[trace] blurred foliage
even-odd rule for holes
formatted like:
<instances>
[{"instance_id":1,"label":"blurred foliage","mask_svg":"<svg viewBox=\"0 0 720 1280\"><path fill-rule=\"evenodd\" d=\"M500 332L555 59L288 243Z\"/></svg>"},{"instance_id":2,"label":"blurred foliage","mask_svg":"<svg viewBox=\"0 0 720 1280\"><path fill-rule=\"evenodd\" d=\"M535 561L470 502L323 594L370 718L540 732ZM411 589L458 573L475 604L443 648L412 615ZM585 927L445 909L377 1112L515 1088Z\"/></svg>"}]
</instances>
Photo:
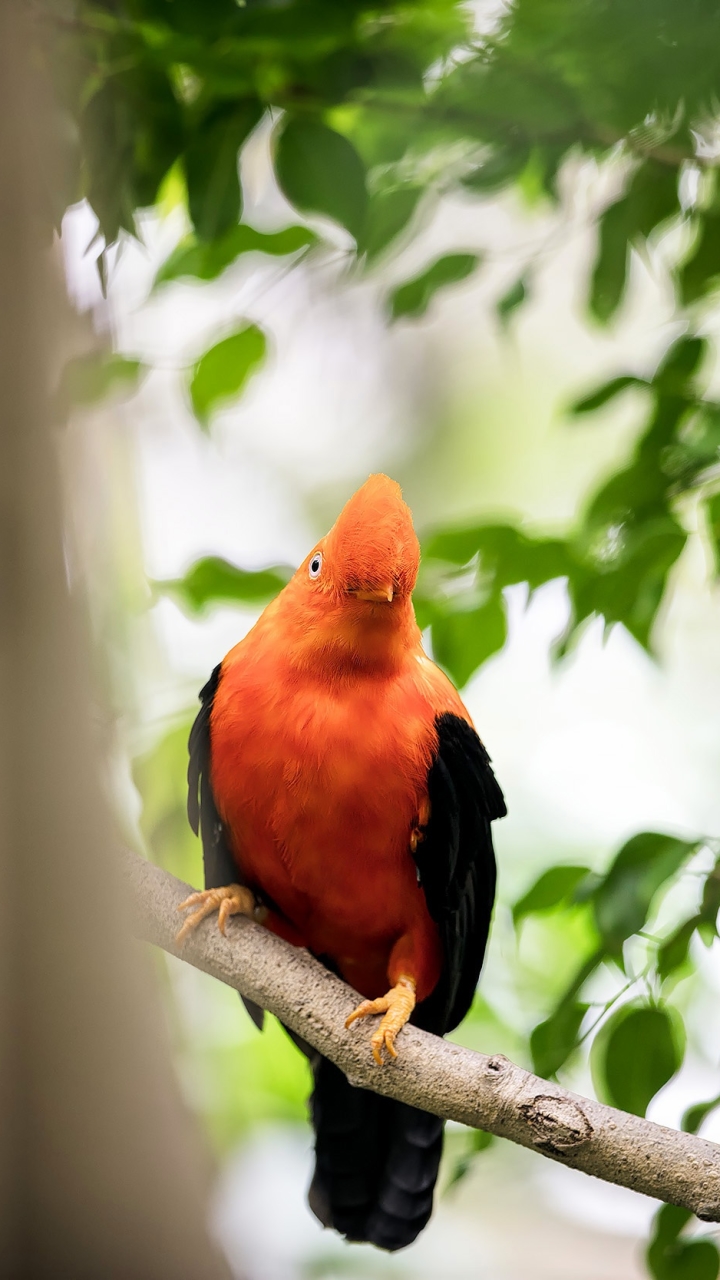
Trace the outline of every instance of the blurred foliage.
<instances>
[{"instance_id":1,"label":"blurred foliage","mask_svg":"<svg viewBox=\"0 0 720 1280\"><path fill-rule=\"evenodd\" d=\"M681 1127L683 1131L693 1133L698 1133L705 1120L720 1104L720 1095L708 1101L693 1105L687 1109L683 1116Z\"/></svg>"},{"instance_id":2,"label":"blurred foliage","mask_svg":"<svg viewBox=\"0 0 720 1280\"><path fill-rule=\"evenodd\" d=\"M648 400L648 414L628 464L591 495L574 529L564 539L535 537L510 525L483 525L438 531L424 540L421 574L415 599L420 626L430 627L433 653L460 686L465 685L478 667L504 645L507 631L504 588L525 582L531 591L552 579L563 578L567 583L571 611L565 633L557 639L557 652L564 653L590 618L601 615L607 627L621 622L643 647L652 650L652 630L671 570L689 537L676 512L678 498L695 492L701 497L715 480L720 439L720 403L705 397L698 373L708 354L707 340L686 336L677 339L648 380L625 374L613 379L574 405L571 412L579 418L599 409L630 387L639 388ZM227 359L225 381L214 383L218 397L232 394L231 381L247 377L242 359L229 356L233 338L224 339L196 367L193 388L209 362ZM714 529L714 504L708 510L709 528ZM202 403L202 416L207 415L207 399Z\"/></svg>"},{"instance_id":3,"label":"blurred foliage","mask_svg":"<svg viewBox=\"0 0 720 1280\"><path fill-rule=\"evenodd\" d=\"M262 331L255 325L244 325L208 349L195 365L192 371L189 387L190 398L195 415L203 426L207 427L211 413L237 396L253 373L263 361L266 350L266 339Z\"/></svg>"},{"instance_id":4,"label":"blurred foliage","mask_svg":"<svg viewBox=\"0 0 720 1280\"><path fill-rule=\"evenodd\" d=\"M183 579L159 581L154 584L157 590L171 597L191 614L200 612L210 605L226 601L255 605L265 605L279 592L289 579L293 570L285 566L278 566L255 572L240 569L219 557L207 557L196 562Z\"/></svg>"},{"instance_id":5,"label":"blurred foliage","mask_svg":"<svg viewBox=\"0 0 720 1280\"><path fill-rule=\"evenodd\" d=\"M646 1255L649 1273L658 1280L716 1280L720 1269L720 1257L715 1243L708 1239L689 1239L681 1234L692 1216L688 1210L665 1204L656 1214L651 1241Z\"/></svg>"},{"instance_id":6,"label":"blurred foliage","mask_svg":"<svg viewBox=\"0 0 720 1280\"><path fill-rule=\"evenodd\" d=\"M528 298L530 290L530 282L527 274L523 273L504 295L499 299L496 305L497 314L503 327L507 328L514 314Z\"/></svg>"},{"instance_id":7,"label":"blurred foliage","mask_svg":"<svg viewBox=\"0 0 720 1280\"><path fill-rule=\"evenodd\" d=\"M650 1102L681 1067L684 1054L684 1031L682 1020L670 1008L648 1005L634 1006L625 1004L611 1016L593 1042L593 1065L597 1064L595 1077L598 1094L605 1101L625 1111L644 1117Z\"/></svg>"},{"instance_id":8,"label":"blurred foliage","mask_svg":"<svg viewBox=\"0 0 720 1280\"><path fill-rule=\"evenodd\" d=\"M717 182L720 81L720 6L716 0L585 0L516 0L483 35L473 28L474 7L449 0L386 0L382 5L333 0L76 0L69 19L49 7L47 28L60 52L52 62L70 124L64 134L76 175L69 191L53 193L52 215L57 225L67 202L85 195L96 213L105 247L134 232L136 212L155 201L170 170L181 176L192 233L161 266L155 287L179 279L214 280L246 252L286 255L290 264L339 242L356 277L405 248L444 192L478 203L516 184L528 200L558 202L567 158L592 156L614 182L612 197L590 215L597 225L597 250L587 286L587 323L611 325L623 308L632 254L649 254L668 230L680 231L664 267L676 300L676 337L654 370L622 370L570 408L577 423L630 390L643 411L628 463L593 492L572 528L553 538L505 523L438 529L426 537L415 605L436 656L460 686L506 642L505 588L526 582L530 593L553 578L566 580L571 614L556 651L562 656L593 616L624 627L646 651L696 507L716 575L720 568L720 404L708 394L713 354L703 328L720 286L720 193ZM562 1070L592 1033L594 1074L604 1095L640 1115L681 1064L683 1037L675 985L692 967L693 940L715 938L720 897L720 859L712 842L650 832L629 839L603 875L579 866L550 868L524 893L513 911L520 956L535 937L534 1025L527 1028L535 1069L549 1076ZM183 816L186 725L138 763L144 830L153 856L190 880L198 858ZM216 408L236 397L266 358L267 340L249 323L217 338L189 373L189 393L198 421L206 428ZM262 118L271 119L274 173L298 223L268 235L243 224L237 154ZM219 601L262 602L283 585L284 570L250 573L212 558L193 565L183 580L159 585L193 611ZM716 1245L682 1235L689 1215L666 1205L659 1213L646 1259L657 1280L717 1280ZM396 286L385 302L389 320L408 321L423 314L436 293L479 269L481 252L448 254ZM116 359L66 371L61 396L88 400L142 372ZM681 877L693 874L701 886L696 908L655 937L656 912ZM531 264L495 306L506 325L531 293ZM291 1114L297 1108L299 1057L290 1084L275 1083ZM611 977L615 995L601 1003L592 998L600 972ZM687 1111L686 1128L696 1130L718 1098ZM262 1072L283 1071L279 1038Z\"/></svg>"},{"instance_id":9,"label":"blurred foliage","mask_svg":"<svg viewBox=\"0 0 720 1280\"><path fill-rule=\"evenodd\" d=\"M554 908L570 899L579 883L587 880L591 873L583 866L562 865L548 868L513 907L513 922L516 930L526 916Z\"/></svg>"},{"instance_id":10,"label":"blurred foliage","mask_svg":"<svg viewBox=\"0 0 720 1280\"><path fill-rule=\"evenodd\" d=\"M368 199L365 168L357 152L349 140L319 120L301 116L286 118L281 126L275 149L275 169L279 185L289 201L299 210L324 215L338 222L350 232L360 247L364 242L367 218Z\"/></svg>"},{"instance_id":11,"label":"blurred foliage","mask_svg":"<svg viewBox=\"0 0 720 1280\"><path fill-rule=\"evenodd\" d=\"M147 370L140 361L126 358L106 351L97 351L86 355L73 358L64 366L55 395L56 408L59 418L64 418L71 406L92 406L113 393L130 394L135 391Z\"/></svg>"},{"instance_id":12,"label":"blurred foliage","mask_svg":"<svg viewBox=\"0 0 720 1280\"><path fill-rule=\"evenodd\" d=\"M182 177L193 235L168 258L155 283L182 278L213 279L247 251L292 255L322 242L325 230L294 227L269 235L243 225L237 155L249 134L268 113L273 123L273 158L278 184L297 211L344 228L347 253L359 272L371 268L378 254L402 248L438 195L456 189L479 201L512 184L557 201L559 174L566 157L580 153L611 161L621 190L597 212L598 248L588 292L589 315L608 324L623 304L631 252L644 252L668 226L684 225L688 247L671 269L686 330L648 380L624 373L574 407L578 414L597 409L630 385L646 389L650 411L630 464L594 495L568 538L551 544L519 529L484 526L437 535L427 548L423 607L438 658L461 684L505 642L503 587L566 577L573 611L557 652L563 654L587 619L600 615L608 628L621 623L646 649L672 571L688 536L678 506L689 492L706 504L708 537L718 546L720 407L705 398L697 377L708 343L692 334L720 279L720 228L714 135L720 78L717 0L645 0L629 8L618 0L518 0L479 36L471 8L449 0L390 0L378 9L357 0L292 0L280 7L265 0L212 0L76 0L74 21L50 23L61 54L54 62L71 127L76 193L88 196L107 246L135 230L136 211L154 202L170 170ZM213 344L191 372L191 406L205 428L215 407L236 397L265 359L267 343L257 326L248 324ZM393 289L387 304L391 320L421 316L437 289L464 279L481 261L477 253L453 253ZM529 294L527 271L496 304L505 324Z\"/></svg>"},{"instance_id":13,"label":"blurred foliage","mask_svg":"<svg viewBox=\"0 0 720 1280\"><path fill-rule=\"evenodd\" d=\"M488 1150L496 1140L493 1134L478 1129L470 1131L464 1151L455 1162L443 1191L449 1191L463 1179L470 1170L477 1154Z\"/></svg>"},{"instance_id":14,"label":"blurred foliage","mask_svg":"<svg viewBox=\"0 0 720 1280\"><path fill-rule=\"evenodd\" d=\"M471 253L463 254L456 253L441 257L418 276L394 290L389 301L391 318L395 320L404 316L416 318L424 314L435 292L442 287L464 280L475 270L479 262L479 256Z\"/></svg>"},{"instance_id":15,"label":"blurred foliage","mask_svg":"<svg viewBox=\"0 0 720 1280\"><path fill-rule=\"evenodd\" d=\"M659 900L685 871L692 858L705 846L703 841L684 841L662 833L645 832L632 837L620 849L603 876L576 866L557 866L545 871L515 904L513 915L517 930L531 916L559 910L573 914L580 908L588 913L589 932L574 975L546 1019L535 1028L530 1037L534 1066L539 1075L553 1075L566 1063L581 1042L583 1025L595 1030L615 1004L615 999L599 1011L578 998L601 965L610 965L628 980L625 989L639 981L648 993L672 987L672 980L687 962L689 938L684 953L676 952L672 967L667 963L667 937L654 938L646 950L646 964L641 975L628 971L626 943L648 931L652 924ZM605 1080L607 1096L620 1097L615 1081L624 1073L629 1078L631 1070L645 1071L647 1080L652 1081L658 1055L652 1047L652 1034L660 1041L665 1034L657 1018L644 1024L636 1017L623 1032L620 1026L631 1008L626 1002L606 1023L609 1039L598 1036L594 1043L598 1078ZM703 878L702 900L717 884L718 862ZM699 913L694 913L675 928L673 934L698 928ZM670 1027L672 1044L680 1044L681 1033ZM645 1012L662 1013L661 1006L646 1005ZM660 1083L649 1093L646 1102L662 1087ZM662 1084L673 1074L680 1064L679 1059ZM717 909L711 922L715 937ZM675 1060L668 1048L664 1061ZM643 1091L638 1085L633 1096Z\"/></svg>"},{"instance_id":16,"label":"blurred foliage","mask_svg":"<svg viewBox=\"0 0 720 1280\"><path fill-rule=\"evenodd\" d=\"M207 281L216 279L224 270L246 253L256 252L273 256L286 256L305 250L317 242L317 237L307 227L291 226L274 233L262 233L244 224L239 224L211 243L204 243L195 236L188 237L168 257L158 272L154 284L155 288L172 281L185 278Z\"/></svg>"}]
</instances>

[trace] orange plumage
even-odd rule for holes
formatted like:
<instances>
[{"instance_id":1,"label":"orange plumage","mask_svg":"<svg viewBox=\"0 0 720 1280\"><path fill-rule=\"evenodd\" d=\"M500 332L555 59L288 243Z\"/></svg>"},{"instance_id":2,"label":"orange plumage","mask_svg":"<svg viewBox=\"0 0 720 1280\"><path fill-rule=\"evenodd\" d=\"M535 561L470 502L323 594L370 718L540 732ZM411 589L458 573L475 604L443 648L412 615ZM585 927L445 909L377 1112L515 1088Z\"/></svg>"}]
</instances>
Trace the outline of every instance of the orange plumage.
<instances>
[{"instance_id":1,"label":"orange plumage","mask_svg":"<svg viewBox=\"0 0 720 1280\"><path fill-rule=\"evenodd\" d=\"M306 946L366 997L347 1023L378 1013L385 1015L370 1039L376 1062L397 1054L395 1039L408 1019L441 1034L458 1023L470 1006L483 958L494 894L495 868L489 822L504 813L504 803L482 744L453 685L424 653L411 599L419 564L419 544L398 484L376 474L349 500L329 534L320 541L245 638L229 653L201 693L202 707L191 733L188 813L195 830L202 826L207 889L182 904L199 908L185 921L180 938L216 908L223 931L228 914L252 913L289 942ZM319 1219L352 1239L369 1240L390 1250L412 1241L429 1217L443 1138L440 1120L351 1087L333 1064L317 1058L312 1110L316 1136L316 1172L309 1200Z\"/></svg>"},{"instance_id":2,"label":"orange plumage","mask_svg":"<svg viewBox=\"0 0 720 1280\"><path fill-rule=\"evenodd\" d=\"M211 719L213 792L247 886L260 888L281 911L267 922L288 939L334 961L343 977L367 997L379 996L408 971L416 979L418 1000L430 994L439 976L440 942L407 848L427 797L427 776L436 739L434 719L445 710L469 719L452 684L424 654L411 600L420 554L409 511L394 481L374 475L347 504L339 519L250 632L226 657ZM311 579L308 566L319 551L323 559L319 577ZM393 599L358 599L354 591L381 596L390 587Z\"/></svg>"}]
</instances>

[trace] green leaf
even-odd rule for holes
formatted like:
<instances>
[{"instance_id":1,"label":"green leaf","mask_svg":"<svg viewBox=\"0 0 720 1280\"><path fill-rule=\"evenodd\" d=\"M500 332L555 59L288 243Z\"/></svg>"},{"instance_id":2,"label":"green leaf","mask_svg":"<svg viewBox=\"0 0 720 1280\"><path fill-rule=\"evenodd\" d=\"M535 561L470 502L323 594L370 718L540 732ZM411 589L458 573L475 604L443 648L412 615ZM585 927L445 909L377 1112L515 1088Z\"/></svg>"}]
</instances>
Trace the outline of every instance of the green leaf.
<instances>
[{"instance_id":1,"label":"green leaf","mask_svg":"<svg viewBox=\"0 0 720 1280\"><path fill-rule=\"evenodd\" d=\"M56 398L58 409L61 413L66 413L72 405L85 406L97 403L111 392L119 392L125 395L133 394L148 368L137 360L106 352L95 353L73 358L66 363L61 376Z\"/></svg>"},{"instance_id":2,"label":"green leaf","mask_svg":"<svg viewBox=\"0 0 720 1280\"><path fill-rule=\"evenodd\" d=\"M667 940L658 948L657 967L659 977L663 980L685 964L688 956L690 941L700 921L700 917L694 916L681 924Z\"/></svg>"},{"instance_id":3,"label":"green leaf","mask_svg":"<svg viewBox=\"0 0 720 1280\"><path fill-rule=\"evenodd\" d=\"M706 478L704 473L720 461L720 406L703 400L694 405L688 418L680 422L679 430L660 458L660 466L672 484L682 490L694 488Z\"/></svg>"},{"instance_id":4,"label":"green leaf","mask_svg":"<svg viewBox=\"0 0 720 1280\"><path fill-rule=\"evenodd\" d=\"M300 226L291 226L275 233L263 233L245 224L239 224L220 238L209 243L201 243L193 238L188 238L177 247L159 269L154 281L153 288L184 277L192 277L205 281L216 279L223 271L245 253L256 252L276 256L293 254L318 242L318 237L310 229Z\"/></svg>"},{"instance_id":5,"label":"green leaf","mask_svg":"<svg viewBox=\"0 0 720 1280\"><path fill-rule=\"evenodd\" d=\"M628 466L612 475L593 496L584 516L585 532L592 535L607 525L622 526L621 532L635 537L671 531L683 533L668 502L670 481L663 468L667 449L677 441L679 429L690 404L687 397L661 395L654 397L651 415ZM608 554L610 549L602 548L594 556L609 568L621 559L627 547L627 537L615 540L615 554Z\"/></svg>"},{"instance_id":6,"label":"green leaf","mask_svg":"<svg viewBox=\"0 0 720 1280\"><path fill-rule=\"evenodd\" d=\"M649 157L635 170L626 195L607 209L601 218L599 250L592 278L590 298L590 311L602 324L608 323L619 307L625 292L630 244L646 240L658 226L679 211L677 196L677 171L671 166L665 166Z\"/></svg>"},{"instance_id":7,"label":"green leaf","mask_svg":"<svg viewBox=\"0 0 720 1280\"><path fill-rule=\"evenodd\" d=\"M490 1148L495 1142L494 1135L486 1131L477 1129L472 1132L468 1146L463 1154L456 1162L445 1186L445 1191L449 1191L465 1178L472 1167L476 1155Z\"/></svg>"},{"instance_id":8,"label":"green leaf","mask_svg":"<svg viewBox=\"0 0 720 1280\"><path fill-rule=\"evenodd\" d=\"M684 1113L681 1122L681 1131L697 1134L705 1120L720 1104L720 1094L711 1100L691 1105Z\"/></svg>"},{"instance_id":9,"label":"green leaf","mask_svg":"<svg viewBox=\"0 0 720 1280\"><path fill-rule=\"evenodd\" d=\"M652 1238L666 1245L676 1241L681 1232L690 1221L693 1215L690 1210L679 1206L664 1204L659 1209L654 1220Z\"/></svg>"},{"instance_id":10,"label":"green leaf","mask_svg":"<svg viewBox=\"0 0 720 1280\"><path fill-rule=\"evenodd\" d=\"M636 239L640 237L647 239L659 226L680 213L678 198L678 171L672 166L648 156L636 171L628 191L631 208L631 236Z\"/></svg>"},{"instance_id":11,"label":"green leaf","mask_svg":"<svg viewBox=\"0 0 720 1280\"><path fill-rule=\"evenodd\" d=\"M620 622L645 649L650 649L652 628L664 593L669 572L685 546L687 534L670 514L632 524L633 511L612 511L613 503L620 499L620 489L632 493L633 484L627 473L612 480L598 497L596 512L589 513L586 523L586 537L605 504L604 526L596 527L594 544L584 566L570 575L569 587L577 622L594 614L603 616L608 625Z\"/></svg>"},{"instance_id":12,"label":"green leaf","mask_svg":"<svg viewBox=\"0 0 720 1280\"><path fill-rule=\"evenodd\" d=\"M573 415L581 415L592 412L603 406L630 386L647 386L648 384L643 380L630 375L625 375L614 378L603 384L594 391L573 404L568 411Z\"/></svg>"},{"instance_id":13,"label":"green leaf","mask_svg":"<svg viewBox=\"0 0 720 1280\"><path fill-rule=\"evenodd\" d=\"M479 1129L473 1131L472 1140L472 1148L475 1153L480 1152L488 1149L493 1143L495 1139L493 1134L483 1130Z\"/></svg>"},{"instance_id":14,"label":"green leaf","mask_svg":"<svg viewBox=\"0 0 720 1280\"><path fill-rule=\"evenodd\" d=\"M622 300L625 289L629 251L628 240L629 204L626 198L610 206L600 219L599 248L591 282L589 303L590 311L600 323L607 324L615 314Z\"/></svg>"},{"instance_id":15,"label":"green leaf","mask_svg":"<svg viewBox=\"0 0 720 1280\"><path fill-rule=\"evenodd\" d=\"M239 149L262 116L262 106L256 99L248 99L222 104L199 123L186 149L184 158L190 215L197 235L203 241L212 241L232 228L239 220L242 210L242 201L238 169Z\"/></svg>"},{"instance_id":16,"label":"green leaf","mask_svg":"<svg viewBox=\"0 0 720 1280\"><path fill-rule=\"evenodd\" d=\"M717 1280L720 1260L716 1246L710 1240L682 1239L680 1234L692 1217L689 1210L670 1205L663 1205L654 1219L653 1232L646 1256L648 1269L655 1280Z\"/></svg>"},{"instance_id":17,"label":"green leaf","mask_svg":"<svg viewBox=\"0 0 720 1280\"><path fill-rule=\"evenodd\" d=\"M472 191L480 193L489 193L508 185L520 177L526 167L530 154L529 144L522 144L516 149L499 149L483 163L462 179L463 186Z\"/></svg>"},{"instance_id":18,"label":"green leaf","mask_svg":"<svg viewBox=\"0 0 720 1280\"><path fill-rule=\"evenodd\" d=\"M456 253L439 258L421 274L395 289L391 294L389 300L390 313L392 321L404 316L415 318L423 315L437 290L462 281L474 272L481 260L479 255L468 253Z\"/></svg>"},{"instance_id":19,"label":"green leaf","mask_svg":"<svg viewBox=\"0 0 720 1280\"><path fill-rule=\"evenodd\" d=\"M658 1280L717 1280L720 1264L720 1257L716 1245L708 1239L700 1240L680 1241L672 1247L664 1248L658 1245L651 1245L646 1253L649 1271Z\"/></svg>"},{"instance_id":20,"label":"green leaf","mask_svg":"<svg viewBox=\"0 0 720 1280\"><path fill-rule=\"evenodd\" d=\"M436 560L459 566L466 566L478 552L486 532L486 526L473 526L469 528L457 528L441 529L434 532L422 546L422 561Z\"/></svg>"},{"instance_id":21,"label":"green leaf","mask_svg":"<svg viewBox=\"0 0 720 1280\"><path fill-rule=\"evenodd\" d=\"M708 926L715 934L718 914L720 910L720 857L706 878L701 902L700 917L703 925Z\"/></svg>"},{"instance_id":22,"label":"green leaf","mask_svg":"<svg viewBox=\"0 0 720 1280\"><path fill-rule=\"evenodd\" d=\"M368 210L367 229L364 245L369 261L375 259L393 242L408 225L424 192L422 187L408 185L377 193L371 197Z\"/></svg>"},{"instance_id":23,"label":"green leaf","mask_svg":"<svg viewBox=\"0 0 720 1280\"><path fill-rule=\"evenodd\" d=\"M574 566L567 544L557 539L531 538L512 526L498 525L485 525L456 529L438 530L423 544L423 559L443 561L459 566L467 565L478 554L481 576L491 578L494 586L500 588L504 586L527 581L532 589L554 578L568 576Z\"/></svg>"},{"instance_id":24,"label":"green leaf","mask_svg":"<svg viewBox=\"0 0 720 1280\"><path fill-rule=\"evenodd\" d=\"M697 843L681 840L665 834L648 832L635 835L620 849L609 870L594 894L594 907L597 926L609 951L618 955L625 940L643 928L649 915L654 897L660 888L675 875L697 847Z\"/></svg>"},{"instance_id":25,"label":"green leaf","mask_svg":"<svg viewBox=\"0 0 720 1280\"><path fill-rule=\"evenodd\" d=\"M364 164L349 140L320 121L298 117L289 119L280 132L275 148L275 168L279 185L287 198L298 210L328 216L343 226L353 235L360 248L364 244L368 201Z\"/></svg>"},{"instance_id":26,"label":"green leaf","mask_svg":"<svg viewBox=\"0 0 720 1280\"><path fill-rule=\"evenodd\" d=\"M684 1027L678 1015L666 1007L624 1005L610 1018L594 1041L591 1059L594 1080L601 1096L612 1105L638 1116L645 1116L649 1103L655 1095L679 1070L684 1056Z\"/></svg>"},{"instance_id":27,"label":"green leaf","mask_svg":"<svg viewBox=\"0 0 720 1280\"><path fill-rule=\"evenodd\" d=\"M578 1044L580 1027L589 1007L587 1004L575 1001L564 1001L549 1018L535 1027L531 1033L530 1044L534 1069L537 1074L544 1078L552 1076L561 1068Z\"/></svg>"},{"instance_id":28,"label":"green leaf","mask_svg":"<svg viewBox=\"0 0 720 1280\"><path fill-rule=\"evenodd\" d=\"M191 613L198 613L210 605L231 601L251 605L266 604L279 593L289 580L294 571L288 566L275 566L257 571L248 571L234 565L219 557L208 557L195 562L182 579L156 581L153 585L160 592L173 598Z\"/></svg>"},{"instance_id":29,"label":"green leaf","mask_svg":"<svg viewBox=\"0 0 720 1280\"><path fill-rule=\"evenodd\" d=\"M448 672L459 688L463 687L478 668L493 654L503 648L507 633L507 623L504 603L501 596L492 596L487 602L474 609L443 613L435 616L431 629L433 656Z\"/></svg>"},{"instance_id":30,"label":"green leaf","mask_svg":"<svg viewBox=\"0 0 720 1280\"><path fill-rule=\"evenodd\" d=\"M499 300L496 305L496 311L502 326L507 327L514 313L525 301L528 295L528 280L525 272L518 279Z\"/></svg>"},{"instance_id":31,"label":"green leaf","mask_svg":"<svg viewBox=\"0 0 720 1280\"><path fill-rule=\"evenodd\" d=\"M262 363L265 357L267 344L265 336L257 326L251 324L243 327L210 348L194 366L190 383L190 393L193 410L203 426L207 427L211 413L238 395L250 377Z\"/></svg>"},{"instance_id":32,"label":"green leaf","mask_svg":"<svg viewBox=\"0 0 720 1280\"><path fill-rule=\"evenodd\" d=\"M708 349L708 344L706 339L685 335L670 346L663 358L652 380L652 385L668 396L682 395L687 393L689 385Z\"/></svg>"},{"instance_id":33,"label":"green leaf","mask_svg":"<svg viewBox=\"0 0 720 1280\"><path fill-rule=\"evenodd\" d=\"M714 561L715 574L720 576L720 492L709 498L705 504L705 510L708 530L710 538Z\"/></svg>"},{"instance_id":34,"label":"green leaf","mask_svg":"<svg viewBox=\"0 0 720 1280\"><path fill-rule=\"evenodd\" d=\"M516 928L525 916L552 909L564 902L572 901L573 891L590 873L587 867L572 865L561 865L552 867L545 871L531 887L517 902L513 908L513 921Z\"/></svg>"},{"instance_id":35,"label":"green leaf","mask_svg":"<svg viewBox=\"0 0 720 1280\"><path fill-rule=\"evenodd\" d=\"M652 628L670 570L683 549L687 535L663 504L667 479L662 473L657 481L647 467L636 463L609 481L594 498L574 543L555 539L531 538L512 526L492 525L436 531L422 546L426 580L432 560L465 567L478 557L478 579L484 590L495 593L507 585L527 581L531 590L552 579L566 576L573 605L575 626L594 613L605 617L607 624L622 622L639 643L648 648Z\"/></svg>"},{"instance_id":36,"label":"green leaf","mask_svg":"<svg viewBox=\"0 0 720 1280\"><path fill-rule=\"evenodd\" d=\"M702 217L697 238L691 255L682 268L678 278L682 305L687 306L701 298L717 286L720 273L720 212L707 212Z\"/></svg>"},{"instance_id":37,"label":"green leaf","mask_svg":"<svg viewBox=\"0 0 720 1280\"><path fill-rule=\"evenodd\" d=\"M185 140L183 117L166 69L151 59L136 56L126 47L124 56L119 57L111 48L104 55L98 50L101 66L88 66L88 79L80 98L83 104L77 121L86 175L83 189L75 198L86 195L99 221L101 230L108 246L116 241L122 229L134 235L136 211L155 202L162 181L182 151ZM110 62L116 63L109 74Z\"/></svg>"}]
</instances>

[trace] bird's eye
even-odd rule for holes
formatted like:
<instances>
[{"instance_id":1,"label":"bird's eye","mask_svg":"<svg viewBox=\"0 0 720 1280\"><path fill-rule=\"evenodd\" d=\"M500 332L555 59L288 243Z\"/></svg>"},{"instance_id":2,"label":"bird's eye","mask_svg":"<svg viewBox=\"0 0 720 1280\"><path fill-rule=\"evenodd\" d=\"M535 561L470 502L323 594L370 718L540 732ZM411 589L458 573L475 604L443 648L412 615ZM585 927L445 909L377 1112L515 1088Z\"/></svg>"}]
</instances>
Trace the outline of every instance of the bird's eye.
<instances>
[{"instance_id":1,"label":"bird's eye","mask_svg":"<svg viewBox=\"0 0 720 1280\"><path fill-rule=\"evenodd\" d=\"M315 579L319 577L322 569L322 554L318 552L311 558L309 565L309 575L311 579Z\"/></svg>"}]
</instances>

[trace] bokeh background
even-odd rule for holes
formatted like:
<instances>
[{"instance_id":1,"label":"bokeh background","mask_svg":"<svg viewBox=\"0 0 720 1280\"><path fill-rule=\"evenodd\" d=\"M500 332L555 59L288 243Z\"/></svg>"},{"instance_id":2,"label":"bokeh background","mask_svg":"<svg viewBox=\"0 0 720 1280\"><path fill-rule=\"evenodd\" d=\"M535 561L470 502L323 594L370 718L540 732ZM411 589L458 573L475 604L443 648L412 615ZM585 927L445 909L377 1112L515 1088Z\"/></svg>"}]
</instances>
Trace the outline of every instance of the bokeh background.
<instances>
[{"instance_id":1,"label":"bokeh background","mask_svg":"<svg viewBox=\"0 0 720 1280\"><path fill-rule=\"evenodd\" d=\"M597 218L628 182L627 152L564 155L552 194L531 170L499 192L441 191L397 251L360 270L345 230L330 219L297 212L280 189L271 157L276 120L266 117L253 129L239 156L244 224L267 234L298 224L321 236L320 244L285 257L250 250L210 281L168 269L193 232L183 175L171 167L152 207L136 212L134 231L105 250L98 218L87 198L70 205L58 244L78 324L68 338L77 367L114 369L99 388L75 385L64 444L70 573L87 585L102 688L113 713L110 790L125 837L178 876L202 883L201 850L185 819L186 742L199 688L228 649L246 633L279 580L253 578L237 589L200 591L194 605L187 572L208 556L252 573L297 565L368 473L383 470L400 482L425 546L437 530L510 523L532 537L567 538L600 485L628 465L645 422L646 390L635 385L581 417L570 411L580 398L619 373L648 378L671 346L689 331L670 275L689 247L694 175L680 164L685 204L630 257L626 291L608 326L587 313L588 288L597 255ZM649 1117L678 1127L688 1107L720 1092L720 949L713 930L697 935L661 990L651 959L655 945L695 912L720 838L720 607L711 542L693 496L678 495L687 544L672 566L648 650L625 628L592 615L563 656L556 649L570 617L567 581L562 573L532 590L522 579L502 588L508 639L469 659L465 698L506 794L510 816L496 827L500 891L481 989L457 1041L532 1066L542 1052L530 1034L552 1011L596 945L597 925L587 900L558 893L514 916L513 909L550 866L578 866L602 876L624 842L640 831L663 832L693 845L678 873L657 882L643 926L624 943L623 963L600 962L582 988L583 1011L556 1068L561 1082L584 1093L603 1092L602 1027L624 1004L663 1007L676 1033L676 1055L648 1106ZM307 1065L272 1018L258 1035L234 993L178 960L156 958L181 1087L215 1154L212 1230L237 1275L259 1280L346 1276L510 1280L628 1280L645 1275L644 1250L657 1204L451 1124L434 1220L415 1246L392 1258L323 1233L304 1204L311 1167ZM214 401L204 420L193 397L193 372L207 349L248 321L265 333L268 351L240 390ZM424 312L391 315L393 291L446 254L477 255L464 277L432 292ZM493 32L506 15L503 6L477 6L475 32ZM708 307L700 329L710 351L720 317ZM720 1119L709 1113L702 1134L720 1140ZM706 398L716 393L717 376L706 362ZM676 1275L714 1280L712 1266ZM457 678L463 659L446 662Z\"/></svg>"}]
</instances>

